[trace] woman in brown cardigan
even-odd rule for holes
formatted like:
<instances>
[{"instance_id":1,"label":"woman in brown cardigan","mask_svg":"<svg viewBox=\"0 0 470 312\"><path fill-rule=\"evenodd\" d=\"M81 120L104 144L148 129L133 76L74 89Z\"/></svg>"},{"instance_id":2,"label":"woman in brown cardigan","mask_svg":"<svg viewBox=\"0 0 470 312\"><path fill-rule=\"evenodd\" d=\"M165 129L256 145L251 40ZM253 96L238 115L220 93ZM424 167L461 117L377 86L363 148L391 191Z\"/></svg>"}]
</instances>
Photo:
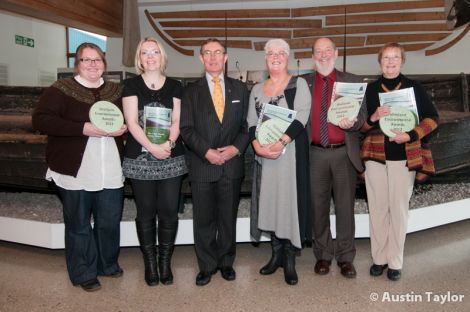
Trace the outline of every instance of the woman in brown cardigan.
<instances>
[{"instance_id":1,"label":"woman in brown cardigan","mask_svg":"<svg viewBox=\"0 0 470 312\"><path fill-rule=\"evenodd\" d=\"M365 178L369 209L371 248L373 263L370 269L371 276L380 276L388 266L387 276L391 281L400 280L403 261L404 246L407 229L409 202L412 194L415 180L422 181L429 174L434 173L434 166L426 136L438 127L438 114L432 103L421 84L404 76L400 71L405 61L405 53L403 47L397 43L388 43L383 46L378 55L378 59L383 75L377 80L368 85L366 95L368 118L361 130L366 133L361 152L361 156L365 163ZM405 88L413 88L415 95L419 119L417 126L408 132L393 131L395 135L391 137L385 136L379 125L379 119L390 114L390 107L379 105L379 93L397 90Z\"/></svg>"}]
</instances>

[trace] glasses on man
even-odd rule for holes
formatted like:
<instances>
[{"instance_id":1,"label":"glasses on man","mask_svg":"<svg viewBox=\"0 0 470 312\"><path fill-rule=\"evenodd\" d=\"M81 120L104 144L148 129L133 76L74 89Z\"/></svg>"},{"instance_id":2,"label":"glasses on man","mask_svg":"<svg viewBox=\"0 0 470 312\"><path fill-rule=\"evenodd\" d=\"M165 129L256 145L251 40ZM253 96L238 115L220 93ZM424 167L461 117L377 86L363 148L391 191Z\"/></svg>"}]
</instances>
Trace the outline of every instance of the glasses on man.
<instances>
[{"instance_id":1,"label":"glasses on man","mask_svg":"<svg viewBox=\"0 0 470 312\"><path fill-rule=\"evenodd\" d=\"M221 50L217 50L213 51L209 50L204 50L202 53L202 55L207 57L214 56L220 56L225 54L225 52Z\"/></svg>"},{"instance_id":2,"label":"glasses on man","mask_svg":"<svg viewBox=\"0 0 470 312\"><path fill-rule=\"evenodd\" d=\"M385 56L381 58L385 61L397 61L401 59L401 56Z\"/></svg>"},{"instance_id":3,"label":"glasses on man","mask_svg":"<svg viewBox=\"0 0 470 312\"><path fill-rule=\"evenodd\" d=\"M284 51L275 52L271 51L269 51L265 54L269 57L286 57L287 55L288 54Z\"/></svg>"},{"instance_id":4,"label":"glasses on man","mask_svg":"<svg viewBox=\"0 0 470 312\"><path fill-rule=\"evenodd\" d=\"M159 55L162 53L158 50L143 50L139 53L143 56L155 55Z\"/></svg>"},{"instance_id":5,"label":"glasses on man","mask_svg":"<svg viewBox=\"0 0 470 312\"><path fill-rule=\"evenodd\" d=\"M79 60L87 65L91 65L93 63L96 65L101 65L103 62L104 61L100 58L93 59L89 58L82 58Z\"/></svg>"}]
</instances>

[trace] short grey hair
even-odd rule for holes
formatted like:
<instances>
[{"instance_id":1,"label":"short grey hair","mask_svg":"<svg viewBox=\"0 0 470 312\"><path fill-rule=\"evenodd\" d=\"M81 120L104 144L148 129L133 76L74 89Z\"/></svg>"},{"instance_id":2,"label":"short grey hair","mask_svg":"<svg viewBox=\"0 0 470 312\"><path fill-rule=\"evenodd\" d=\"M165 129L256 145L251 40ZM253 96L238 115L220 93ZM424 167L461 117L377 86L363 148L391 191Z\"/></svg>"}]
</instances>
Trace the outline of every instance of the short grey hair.
<instances>
[{"instance_id":1,"label":"short grey hair","mask_svg":"<svg viewBox=\"0 0 470 312\"><path fill-rule=\"evenodd\" d=\"M275 39L271 39L267 41L264 47L264 50L266 54L267 54L270 49L275 46L277 47L281 47L287 55L288 57L290 53L290 48L289 44L283 39L277 38Z\"/></svg>"}]
</instances>

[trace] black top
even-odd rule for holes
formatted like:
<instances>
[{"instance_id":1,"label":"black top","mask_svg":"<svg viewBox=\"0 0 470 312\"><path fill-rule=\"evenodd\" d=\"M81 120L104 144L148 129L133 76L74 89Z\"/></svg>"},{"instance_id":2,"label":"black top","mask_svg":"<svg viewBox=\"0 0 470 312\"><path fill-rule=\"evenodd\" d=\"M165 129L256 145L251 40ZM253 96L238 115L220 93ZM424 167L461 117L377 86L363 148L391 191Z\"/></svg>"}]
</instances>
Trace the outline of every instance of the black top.
<instances>
[{"instance_id":1,"label":"black top","mask_svg":"<svg viewBox=\"0 0 470 312\"><path fill-rule=\"evenodd\" d=\"M155 90L148 88L141 75L124 80L124 87L122 97L137 96L138 100L138 106L139 124L143 130L144 125L143 120L143 114L144 106L158 106L173 109L173 98L181 99L183 89L181 83L178 81L167 77L161 89ZM142 153L142 146L134 138L131 133L128 133L127 143L126 144L124 154L125 157L135 159ZM184 154L184 148L182 142L181 137L178 137L175 148L172 150L171 157L179 156Z\"/></svg>"},{"instance_id":2,"label":"black top","mask_svg":"<svg viewBox=\"0 0 470 312\"><path fill-rule=\"evenodd\" d=\"M394 79L388 79L382 76L378 79L368 85L366 92L366 99L368 115L367 123L379 127L378 122L374 123L370 122L370 117L380 105L379 97L379 93L388 92L382 87L382 83L389 90L409 88L413 87L419 116L419 121L429 117L438 117L438 114L428 95L423 87L418 81L412 80L401 74ZM385 152L386 160L390 160L394 161L407 159L405 148L405 144L398 144L394 142L390 142L389 137L385 136L384 145L385 143ZM408 132L411 141L416 141L418 137L414 130ZM400 82L401 84L397 89L397 87ZM426 140L425 136L422 140Z\"/></svg>"}]
</instances>

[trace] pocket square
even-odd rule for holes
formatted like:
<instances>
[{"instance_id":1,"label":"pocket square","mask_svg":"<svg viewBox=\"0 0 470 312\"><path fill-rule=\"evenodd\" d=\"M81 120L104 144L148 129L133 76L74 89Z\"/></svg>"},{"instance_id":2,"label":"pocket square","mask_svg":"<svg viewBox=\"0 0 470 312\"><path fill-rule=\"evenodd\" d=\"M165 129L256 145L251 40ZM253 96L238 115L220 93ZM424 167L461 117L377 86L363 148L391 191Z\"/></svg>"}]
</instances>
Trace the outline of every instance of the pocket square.
<instances>
[{"instance_id":1,"label":"pocket square","mask_svg":"<svg viewBox=\"0 0 470 312\"><path fill-rule=\"evenodd\" d=\"M240 100L232 100L232 103L240 103Z\"/></svg>"}]
</instances>

